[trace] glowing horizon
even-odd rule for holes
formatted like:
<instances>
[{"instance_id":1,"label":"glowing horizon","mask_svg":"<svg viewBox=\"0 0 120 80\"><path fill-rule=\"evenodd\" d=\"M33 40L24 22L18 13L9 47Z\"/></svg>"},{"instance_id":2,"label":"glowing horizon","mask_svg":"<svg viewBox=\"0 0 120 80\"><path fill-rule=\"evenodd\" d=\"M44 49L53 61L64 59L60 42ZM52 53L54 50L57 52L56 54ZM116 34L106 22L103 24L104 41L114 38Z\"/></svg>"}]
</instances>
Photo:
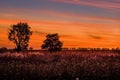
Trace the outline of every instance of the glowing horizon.
<instances>
[{"instance_id":1,"label":"glowing horizon","mask_svg":"<svg viewBox=\"0 0 120 80\"><path fill-rule=\"evenodd\" d=\"M88 48L98 48L96 47L102 48L106 47L109 48L113 48L120 47L120 9L119 11L120 5L120 1L116 0L105 0L107 1L101 0L102 1L96 0L35 0L17 1L12 0L10 1L1 1L0 6L0 12L1 10L0 17L0 47L14 48L15 46L14 44L7 39L8 31L8 27L9 29L10 25L16 24L19 22L27 22L33 32L33 35L32 35L30 40L29 47L33 47L33 49L40 49L42 42L45 38L46 34L51 33L57 33L60 35L60 39L63 43L63 47L74 48L84 47Z\"/></svg>"}]
</instances>

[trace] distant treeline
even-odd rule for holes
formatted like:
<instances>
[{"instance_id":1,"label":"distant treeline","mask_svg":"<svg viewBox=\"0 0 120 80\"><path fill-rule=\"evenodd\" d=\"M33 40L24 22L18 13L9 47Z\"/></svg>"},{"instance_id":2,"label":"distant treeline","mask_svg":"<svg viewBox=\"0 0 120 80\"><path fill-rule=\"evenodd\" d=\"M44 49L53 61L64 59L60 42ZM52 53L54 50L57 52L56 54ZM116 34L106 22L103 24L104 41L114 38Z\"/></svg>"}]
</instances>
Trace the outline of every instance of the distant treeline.
<instances>
[{"instance_id":1,"label":"distant treeline","mask_svg":"<svg viewBox=\"0 0 120 80\"><path fill-rule=\"evenodd\" d=\"M119 51L120 53L120 48L62 48L62 51ZM0 53L9 52L15 52L15 49L7 49L6 47L2 47L1 49L0 47ZM45 50L39 49L37 49L37 50L30 47L28 50L25 51L30 52L35 52L46 51L47 52L49 50L45 49L47 50L43 49Z\"/></svg>"},{"instance_id":2,"label":"distant treeline","mask_svg":"<svg viewBox=\"0 0 120 80\"><path fill-rule=\"evenodd\" d=\"M119 52L120 48L62 48L62 50L85 50L85 51L87 50L90 51L88 50L92 51L90 50L97 51L114 51L118 50Z\"/></svg>"}]
</instances>

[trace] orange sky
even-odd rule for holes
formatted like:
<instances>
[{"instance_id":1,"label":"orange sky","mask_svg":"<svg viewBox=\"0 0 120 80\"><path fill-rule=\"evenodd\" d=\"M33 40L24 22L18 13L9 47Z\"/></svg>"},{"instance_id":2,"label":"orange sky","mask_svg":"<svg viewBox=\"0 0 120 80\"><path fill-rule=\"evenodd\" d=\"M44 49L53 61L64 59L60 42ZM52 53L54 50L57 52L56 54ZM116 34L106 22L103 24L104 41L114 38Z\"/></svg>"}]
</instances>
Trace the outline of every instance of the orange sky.
<instances>
[{"instance_id":1,"label":"orange sky","mask_svg":"<svg viewBox=\"0 0 120 80\"><path fill-rule=\"evenodd\" d=\"M41 1L41 6L38 5L36 0L35 1L36 5L35 7L32 3L31 5L26 5L21 2L19 4L23 4L23 6L16 5L10 6L14 3L9 3L7 1L3 1L3 3L1 6L0 11L1 11L0 16L0 47L14 48L16 46L11 42L7 39L8 33L8 29L12 24L16 24L19 22L27 22L33 32L33 34L30 41L29 47L33 47L35 49L40 49L40 47L42 43L45 38L46 34L51 33L59 33L60 37L60 39L63 43L63 47L67 47L71 48L76 47L74 48L83 47L100 47L100 48L104 47L113 48L120 47L120 18L119 13L120 15L119 7L114 5L120 5L119 3L112 3L109 0L105 1L101 0L99 3L99 0L95 0L96 5L86 0L85 1L81 0L82 1L76 0L78 1L70 0L72 1L66 0L55 0ZM3 5L4 4L8 4L8 7L7 7ZM103 5L98 5L96 4L100 3ZM18 4L16 0L15 4ZM106 8L104 4L108 4L106 6ZM33 2L30 1L29 4ZM113 1L115 2L116 1L117 2L117 0ZM47 5L48 3L49 1L49 5ZM42 4L43 2L45 5ZM26 3L27 4L27 0Z\"/></svg>"}]
</instances>

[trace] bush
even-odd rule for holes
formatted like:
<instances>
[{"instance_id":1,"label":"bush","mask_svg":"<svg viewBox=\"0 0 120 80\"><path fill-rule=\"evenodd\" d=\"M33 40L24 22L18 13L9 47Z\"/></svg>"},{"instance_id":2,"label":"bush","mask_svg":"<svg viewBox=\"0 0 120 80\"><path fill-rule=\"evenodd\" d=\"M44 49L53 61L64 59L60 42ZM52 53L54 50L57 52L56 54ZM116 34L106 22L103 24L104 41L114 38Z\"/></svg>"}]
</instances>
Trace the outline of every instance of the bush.
<instances>
[{"instance_id":1,"label":"bush","mask_svg":"<svg viewBox=\"0 0 120 80\"><path fill-rule=\"evenodd\" d=\"M7 51L7 48L6 47L2 47L1 49L0 47L0 53L3 53Z\"/></svg>"}]
</instances>

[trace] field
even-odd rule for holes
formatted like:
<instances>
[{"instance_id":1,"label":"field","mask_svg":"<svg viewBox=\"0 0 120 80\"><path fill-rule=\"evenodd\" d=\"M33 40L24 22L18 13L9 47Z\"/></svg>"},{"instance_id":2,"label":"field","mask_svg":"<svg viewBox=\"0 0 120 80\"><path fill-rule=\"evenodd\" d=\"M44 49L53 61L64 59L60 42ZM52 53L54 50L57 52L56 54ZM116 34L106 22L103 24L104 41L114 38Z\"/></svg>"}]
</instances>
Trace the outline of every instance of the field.
<instances>
[{"instance_id":1,"label":"field","mask_svg":"<svg viewBox=\"0 0 120 80\"><path fill-rule=\"evenodd\" d=\"M120 76L120 54L116 52L110 51L61 51L63 52L58 52L51 54L47 52L37 52L19 53L10 53L8 52L0 54L0 80L119 80Z\"/></svg>"}]
</instances>

